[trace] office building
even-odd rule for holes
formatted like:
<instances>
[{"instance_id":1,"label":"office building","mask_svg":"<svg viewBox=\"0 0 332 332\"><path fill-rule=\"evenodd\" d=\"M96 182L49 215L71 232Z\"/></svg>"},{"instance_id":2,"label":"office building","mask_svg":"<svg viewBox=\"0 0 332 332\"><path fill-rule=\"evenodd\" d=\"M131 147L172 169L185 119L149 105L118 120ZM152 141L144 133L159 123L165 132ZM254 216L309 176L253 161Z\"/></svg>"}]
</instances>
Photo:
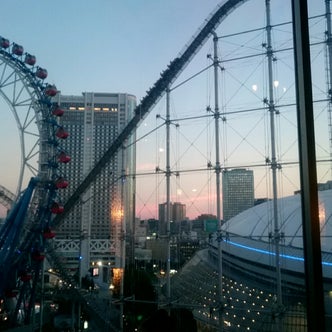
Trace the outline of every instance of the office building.
<instances>
[{"instance_id":1,"label":"office building","mask_svg":"<svg viewBox=\"0 0 332 332\"><path fill-rule=\"evenodd\" d=\"M186 219L186 205L178 202L177 202L172 203L171 201L170 206L170 223L174 225L170 228L174 230L177 229L180 224L180 222ZM161 203L163 204L159 204L159 235L166 235L167 231L167 203Z\"/></svg>"},{"instance_id":2,"label":"office building","mask_svg":"<svg viewBox=\"0 0 332 332\"><path fill-rule=\"evenodd\" d=\"M222 174L222 182L223 216L223 220L226 221L243 211L254 206L254 178L252 170L240 169L234 169L230 170L225 170Z\"/></svg>"},{"instance_id":3,"label":"office building","mask_svg":"<svg viewBox=\"0 0 332 332\"><path fill-rule=\"evenodd\" d=\"M134 210L133 194L134 188L134 180L133 175L135 171L135 146L130 144L134 138L134 133L125 145L130 147L119 150L98 175L93 183L80 198L79 202L65 219L57 232L56 238L58 250L64 258L65 265L74 271L79 267L78 260L81 260L80 273L84 275L90 267L96 264L117 267L121 265L124 235L130 233ZM136 98L132 95L116 93L84 93L79 96L67 96L59 94L55 97L55 101L64 112L59 119L59 125L65 129L69 135L61 145L62 151L71 158L70 162L61 164L60 171L69 183L68 187L60 192L61 201L65 203L70 196L104 154L126 125L133 116L136 105ZM125 219L128 224L123 224Z\"/></svg>"}]
</instances>

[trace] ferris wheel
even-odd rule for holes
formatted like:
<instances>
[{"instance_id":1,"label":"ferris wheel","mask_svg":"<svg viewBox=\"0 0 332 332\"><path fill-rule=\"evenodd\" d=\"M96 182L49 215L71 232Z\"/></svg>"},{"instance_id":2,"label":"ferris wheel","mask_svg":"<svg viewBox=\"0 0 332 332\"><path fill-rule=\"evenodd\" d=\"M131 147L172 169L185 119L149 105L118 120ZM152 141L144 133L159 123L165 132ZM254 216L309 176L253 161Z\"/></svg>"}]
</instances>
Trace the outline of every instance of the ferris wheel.
<instances>
[{"instance_id":1,"label":"ferris wheel","mask_svg":"<svg viewBox=\"0 0 332 332\"><path fill-rule=\"evenodd\" d=\"M16 191L16 195L21 191L24 178L30 175L35 176L39 176L43 179L49 178L52 168L48 162L50 154L55 153L56 143L49 140L54 138L53 131L57 127L58 132L61 132L61 128L57 126L54 115L61 115L61 111L51 102L51 97L56 96L57 90L55 86L44 83L48 73L46 69L36 66L36 58L35 56L25 52L22 46L15 43L10 44L9 40L0 37L0 94L4 102L8 105L13 115L17 125L21 152L21 162Z\"/></svg>"},{"instance_id":2,"label":"ferris wheel","mask_svg":"<svg viewBox=\"0 0 332 332\"><path fill-rule=\"evenodd\" d=\"M46 241L54 237L51 227L52 216L63 212L63 208L57 200L57 190L66 188L68 184L63 174L59 173L58 163L66 163L70 161L70 157L61 147L61 140L66 139L69 133L59 123L58 118L63 115L63 110L51 100L58 92L56 86L44 82L48 75L47 70L36 65L36 57L24 51L24 47L16 43L12 43L7 39L0 36L0 92L1 106L6 105L12 113L18 129L21 160L18 172L15 198L4 225L0 229L0 267L2 271L0 278L0 296L1 302L6 308L4 319L14 326L18 321L28 324L33 310L37 282L41 275L42 264L45 257L44 250ZM22 190L25 186L28 178L31 178L26 189Z\"/></svg>"}]
</instances>

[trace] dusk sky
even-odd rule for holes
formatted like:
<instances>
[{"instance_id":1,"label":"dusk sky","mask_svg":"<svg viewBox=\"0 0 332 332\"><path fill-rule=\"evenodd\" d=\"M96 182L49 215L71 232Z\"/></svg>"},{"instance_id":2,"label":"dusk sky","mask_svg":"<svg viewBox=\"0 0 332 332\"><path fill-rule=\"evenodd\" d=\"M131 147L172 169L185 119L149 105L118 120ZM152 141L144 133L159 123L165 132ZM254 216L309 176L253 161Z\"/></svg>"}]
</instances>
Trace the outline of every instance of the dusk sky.
<instances>
[{"instance_id":1,"label":"dusk sky","mask_svg":"<svg viewBox=\"0 0 332 332\"><path fill-rule=\"evenodd\" d=\"M48 70L47 82L54 84L65 95L78 95L84 92L120 92L135 95L139 101L167 66L182 50L220 1L214 0L97 0L93 1L79 0L36 0L32 3L19 0L3 0L1 4L2 19L0 35L24 46L26 52L36 55L38 65ZM230 59L264 52L262 45L266 40L266 32L262 30L220 40L221 59L230 61L222 64L224 71L220 71L220 107L223 112L230 112L225 122L221 124L221 162L226 167L238 167L255 168L255 191L257 197L269 197L271 193L270 170L262 164L270 152L269 121L266 112L246 112L246 110L264 107L262 100L267 96L267 78L266 55L233 63ZM181 172L179 177L172 177L172 200L186 203L188 216L193 218L202 213L215 213L215 183L214 172L206 169L207 162L215 163L213 117L207 115L206 108L213 105L213 72L211 68L171 93L172 118L179 127L172 126L172 170ZM153 132L139 142L137 146L137 216L143 218L156 218L157 204L165 201L165 174L145 176L139 174L154 171L157 166L165 170L165 127L154 131L163 121L156 118L156 114L165 115L165 98L163 98L141 125L138 131L138 138L149 132ZM282 107L277 129L278 159L286 164L278 180L279 196L289 195L298 189L296 122L294 107ZM7 162L2 161L0 184L15 192L20 156L15 122L10 111L0 102L1 109L3 113L1 126L2 136L1 151L5 151ZM217 31L218 37L265 27L265 0L249 0L229 15L221 24ZM277 105L292 104L294 100L293 56L291 52L284 51L277 54L278 61L274 64L275 94ZM324 61L324 45L319 45L313 51L314 69L314 98L323 99L326 88ZM214 51L211 37L172 87L211 65L211 60L206 57ZM317 157L326 160L329 156L326 104L318 104L316 115L319 131ZM272 0L272 24L288 23L291 19L290 0ZM289 24L274 28L273 34L273 48L280 50L292 47L291 28ZM318 42L324 41L325 20L321 18L312 22L312 33ZM309 0L309 16L323 14L324 0ZM330 167L324 164L320 170L319 181L324 182L331 179ZM178 120L196 116L200 119ZM239 115L234 111L241 111L243 115Z\"/></svg>"}]
</instances>

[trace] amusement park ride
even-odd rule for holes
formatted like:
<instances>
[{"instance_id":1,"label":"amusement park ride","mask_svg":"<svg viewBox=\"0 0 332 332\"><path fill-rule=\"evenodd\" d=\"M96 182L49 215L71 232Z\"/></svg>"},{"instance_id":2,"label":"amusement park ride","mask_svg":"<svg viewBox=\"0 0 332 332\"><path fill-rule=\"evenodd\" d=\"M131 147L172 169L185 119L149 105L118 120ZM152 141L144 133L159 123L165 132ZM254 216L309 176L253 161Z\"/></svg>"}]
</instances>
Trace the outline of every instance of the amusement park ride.
<instances>
[{"instance_id":1,"label":"amusement park ride","mask_svg":"<svg viewBox=\"0 0 332 332\"><path fill-rule=\"evenodd\" d=\"M50 243L55 235L55 231L109 161L118 151L126 139L132 134L143 119L166 92L170 90L172 84L190 62L213 32L226 17L247 0L227 0L221 2L186 46L184 50L166 68L135 109L134 116L87 175L81 184L77 187L64 205L58 200L58 192L65 189L69 184L64 174L60 173L59 164L71 162L71 158L61 147L61 141L67 138L69 134L59 123L58 119L65 113L52 99L58 92L56 86L46 83L47 70L36 65L36 57L24 51L23 46L10 42L7 38L0 37L0 95L11 107L17 120L16 105L29 103L28 112L34 115L27 121L36 123L39 135L38 141L35 146L38 146L38 167L25 190L21 191L23 180L24 167L28 167L29 155L24 147L17 196L0 232L0 319L6 318L11 326L31 324L37 295L44 269L45 258L67 283L75 286L75 283L58 262L58 258ZM18 127L21 131L21 145L24 146L24 134L27 123L21 122ZM6 87L11 87L11 94L7 93Z\"/></svg>"},{"instance_id":2,"label":"amusement park ride","mask_svg":"<svg viewBox=\"0 0 332 332\"><path fill-rule=\"evenodd\" d=\"M10 42L7 38L0 37L0 59L3 69L0 81L0 93L3 98L10 101L12 97L6 96L4 86L12 85L17 93L16 100L23 94L27 94L31 105L29 111L34 111L34 120L37 124L39 132L39 168L36 173L36 177L32 178L26 190L20 193L9 214L0 232L0 295L2 310L6 309L5 314L13 327L18 324L30 324L35 303L37 288L43 272L43 262L46 256L52 267L56 263L56 255L47 244L56 234L52 231L60 225L62 220L78 201L80 197L89 186L115 153L172 84L203 45L213 31L229 13L246 0L232 0L220 3L216 9L204 23L182 54L175 58L162 73L160 77L135 109L135 114L124 129L114 141L104 155L86 177L63 206L57 200L57 191L65 189L68 185L64 175L59 173L58 163L69 163L70 158L65 151L61 149L61 140L66 139L69 134L65 129L58 124L57 118L63 115L63 111L51 100L57 93L57 87L44 82L47 77L47 70L36 65L36 57L24 51L23 46ZM69 276L62 274L62 278L72 284ZM19 181L19 188L22 184L23 170L22 169ZM24 155L22 165L23 169L28 158ZM15 100L11 103L15 113ZM57 270L62 271L61 266L56 266Z\"/></svg>"},{"instance_id":3,"label":"amusement park ride","mask_svg":"<svg viewBox=\"0 0 332 332\"><path fill-rule=\"evenodd\" d=\"M4 319L10 321L10 325L14 327L17 323L29 324L31 319L36 297L36 289L41 277L43 262L45 258L45 243L55 236L50 224L53 216L63 211L63 207L57 200L57 191L67 187L68 183L62 175L58 173L58 164L70 162L70 158L61 147L61 140L67 138L68 134L65 129L58 125L57 117L61 116L63 112L57 105L51 102L51 98L57 94L56 86L45 83L47 76L47 70L36 66L36 57L28 53L24 53L23 47L15 43L10 43L8 39L0 37L0 52L3 71L2 70L1 86L13 86L16 93L15 98L18 103L21 94L27 96L35 113L34 119L37 123L39 131L39 169L35 177L31 178L27 188L19 194L10 211L0 232L0 265L1 269L0 282L1 313ZM1 88L1 96L10 100L6 93L6 89ZM23 172L21 169L20 186L22 182ZM25 168L23 162L21 168Z\"/></svg>"}]
</instances>

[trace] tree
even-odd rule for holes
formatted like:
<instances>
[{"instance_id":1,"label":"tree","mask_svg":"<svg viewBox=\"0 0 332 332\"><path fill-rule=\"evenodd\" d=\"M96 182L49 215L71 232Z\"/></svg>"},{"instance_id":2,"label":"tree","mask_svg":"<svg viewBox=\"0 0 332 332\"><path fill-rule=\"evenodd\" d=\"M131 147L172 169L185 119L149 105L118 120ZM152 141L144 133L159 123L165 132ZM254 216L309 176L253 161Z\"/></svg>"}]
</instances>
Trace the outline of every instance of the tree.
<instances>
[{"instance_id":1,"label":"tree","mask_svg":"<svg viewBox=\"0 0 332 332\"><path fill-rule=\"evenodd\" d=\"M124 281L124 296L125 300L124 307L124 331L132 331L140 325L157 310L156 293L152 283L152 279L145 270L137 270L130 267L126 269Z\"/></svg>"}]
</instances>

